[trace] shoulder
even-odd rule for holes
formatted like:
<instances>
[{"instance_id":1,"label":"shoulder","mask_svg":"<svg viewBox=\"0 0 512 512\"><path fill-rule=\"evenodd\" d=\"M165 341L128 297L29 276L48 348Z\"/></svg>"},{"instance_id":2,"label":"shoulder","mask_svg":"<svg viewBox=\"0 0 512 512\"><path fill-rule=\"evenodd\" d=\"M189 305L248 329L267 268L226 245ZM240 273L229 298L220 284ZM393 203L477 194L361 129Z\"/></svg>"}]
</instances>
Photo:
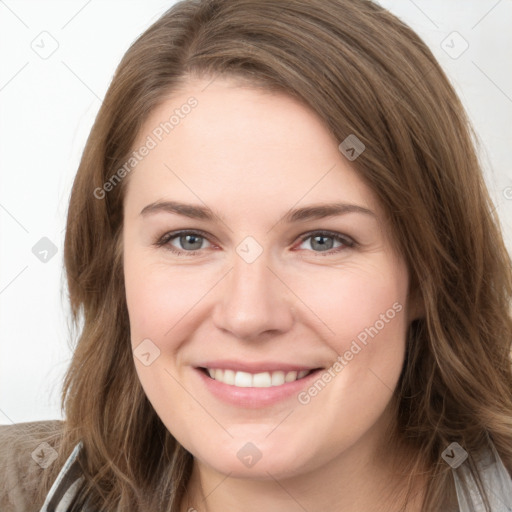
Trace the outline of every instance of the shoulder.
<instances>
[{"instance_id":1,"label":"shoulder","mask_svg":"<svg viewBox=\"0 0 512 512\"><path fill-rule=\"evenodd\" d=\"M64 422L60 420L46 420L4 425L0 425L0 511L5 512L17 512L33 510L37 487L41 474L57 457L56 449Z\"/></svg>"}]
</instances>

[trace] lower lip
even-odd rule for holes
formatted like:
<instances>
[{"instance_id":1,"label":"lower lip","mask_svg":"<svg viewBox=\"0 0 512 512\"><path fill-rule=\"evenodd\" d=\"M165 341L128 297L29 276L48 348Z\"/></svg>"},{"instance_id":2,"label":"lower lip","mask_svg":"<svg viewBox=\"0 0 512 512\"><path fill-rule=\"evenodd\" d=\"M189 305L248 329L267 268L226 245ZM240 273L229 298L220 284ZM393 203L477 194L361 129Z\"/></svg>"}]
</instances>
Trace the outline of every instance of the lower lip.
<instances>
[{"instance_id":1,"label":"lower lip","mask_svg":"<svg viewBox=\"0 0 512 512\"><path fill-rule=\"evenodd\" d=\"M259 388L255 387L239 387L223 383L212 378L205 374L203 370L196 368L194 369L208 389L214 396L225 402L239 407L250 408L260 408L267 407L294 396L296 397L300 391L309 386L322 370L316 370L305 377L279 386L263 387Z\"/></svg>"}]
</instances>

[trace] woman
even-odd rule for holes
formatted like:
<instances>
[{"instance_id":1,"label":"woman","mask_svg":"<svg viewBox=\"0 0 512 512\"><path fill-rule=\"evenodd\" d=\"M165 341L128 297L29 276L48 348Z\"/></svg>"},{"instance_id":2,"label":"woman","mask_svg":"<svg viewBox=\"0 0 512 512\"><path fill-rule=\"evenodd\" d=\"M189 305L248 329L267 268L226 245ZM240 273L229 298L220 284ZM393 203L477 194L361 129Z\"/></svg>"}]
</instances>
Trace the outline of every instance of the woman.
<instances>
[{"instance_id":1,"label":"woman","mask_svg":"<svg viewBox=\"0 0 512 512\"><path fill-rule=\"evenodd\" d=\"M422 511L510 510L512 458L511 293L510 263L474 149L471 128L459 99L426 45L401 21L377 5L364 0L239 0L183 1L171 8L131 46L120 64L92 130L72 189L64 253L71 303L77 324L83 318L79 340L65 381L63 399L66 422L48 442L59 455L41 474L36 501L42 512L54 510L249 511L335 510Z\"/></svg>"}]
</instances>

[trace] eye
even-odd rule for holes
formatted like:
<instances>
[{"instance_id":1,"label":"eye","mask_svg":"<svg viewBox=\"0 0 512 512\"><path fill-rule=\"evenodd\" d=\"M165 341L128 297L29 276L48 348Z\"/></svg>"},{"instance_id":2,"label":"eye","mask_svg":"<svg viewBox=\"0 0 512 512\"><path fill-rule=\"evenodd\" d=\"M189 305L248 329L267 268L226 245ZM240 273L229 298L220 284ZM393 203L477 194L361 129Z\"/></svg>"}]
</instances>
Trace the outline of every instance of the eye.
<instances>
[{"instance_id":1,"label":"eye","mask_svg":"<svg viewBox=\"0 0 512 512\"><path fill-rule=\"evenodd\" d=\"M205 232L197 231L188 231L168 232L161 236L154 244L156 247L163 247L172 252L178 255L193 256L198 254L204 248L203 244L205 241L209 243ZM301 236L301 245L308 241L309 248L305 248L325 256L331 255L347 248L351 248L357 246L356 242L347 236L339 233L327 231L314 231ZM339 243L335 248L335 243Z\"/></svg>"},{"instance_id":2,"label":"eye","mask_svg":"<svg viewBox=\"0 0 512 512\"><path fill-rule=\"evenodd\" d=\"M345 235L338 233L327 231L318 231L314 232L311 232L301 237L301 245L308 241L309 249L319 253L325 253L321 256L327 255L331 255L347 248L351 248L356 246L356 242ZM338 246L334 247L335 242L339 244Z\"/></svg>"},{"instance_id":3,"label":"eye","mask_svg":"<svg viewBox=\"0 0 512 512\"><path fill-rule=\"evenodd\" d=\"M197 231L182 231L178 232L174 232L166 233L153 244L158 247L163 247L178 255L196 255L203 247L203 243L207 240L204 233Z\"/></svg>"}]
</instances>

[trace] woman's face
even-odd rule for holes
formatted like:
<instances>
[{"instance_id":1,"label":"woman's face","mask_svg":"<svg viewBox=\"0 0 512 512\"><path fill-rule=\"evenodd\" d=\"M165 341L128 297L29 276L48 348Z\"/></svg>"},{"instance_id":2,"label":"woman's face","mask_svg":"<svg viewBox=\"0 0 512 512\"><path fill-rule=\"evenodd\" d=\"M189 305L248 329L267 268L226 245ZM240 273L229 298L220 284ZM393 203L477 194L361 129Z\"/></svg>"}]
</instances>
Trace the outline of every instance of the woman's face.
<instances>
[{"instance_id":1,"label":"woman's face","mask_svg":"<svg viewBox=\"0 0 512 512\"><path fill-rule=\"evenodd\" d=\"M124 271L135 367L148 398L166 427L203 467L226 474L257 478L293 476L354 455L360 461L374 453L389 417L388 405L402 369L409 310L407 306L408 276L405 264L392 249L382 211L370 189L364 184L318 117L291 97L244 88L222 77L212 82L194 80L155 109L143 127L134 146L138 153L136 165L129 175L124 208Z\"/></svg>"}]
</instances>

